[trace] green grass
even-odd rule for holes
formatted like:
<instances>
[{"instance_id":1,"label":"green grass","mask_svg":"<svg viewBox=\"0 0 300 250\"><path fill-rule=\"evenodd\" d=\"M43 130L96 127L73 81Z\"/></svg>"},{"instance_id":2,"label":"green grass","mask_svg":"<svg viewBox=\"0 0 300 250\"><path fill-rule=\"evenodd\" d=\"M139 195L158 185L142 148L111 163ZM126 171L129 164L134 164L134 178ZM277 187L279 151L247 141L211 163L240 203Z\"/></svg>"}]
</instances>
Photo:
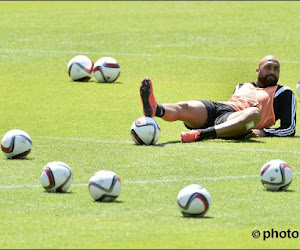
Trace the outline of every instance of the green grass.
<instances>
[{"instance_id":1,"label":"green grass","mask_svg":"<svg viewBox=\"0 0 300 250\"><path fill-rule=\"evenodd\" d=\"M299 167L300 143L299 138L261 138L244 141L211 140L185 145L179 142L179 133L186 129L181 122L168 123L156 118L162 130L161 137L156 146L135 146L130 137L130 127L134 120L143 116L138 89L141 79L149 75L154 83L155 94L160 103L199 99L222 101L229 99L237 83L256 80L255 69L260 59L266 55L273 54L281 60L281 72L280 83L295 89L299 76L299 2L96 2L78 1L72 2L0 2L0 69L1 117L0 134L4 135L9 130L16 128L23 129L32 137L33 143L32 151L26 160L7 160L3 154L0 160L0 249L24 248L28 249L47 248L268 248L300 248L299 239L252 239L252 230L300 230L299 211ZM93 79L86 83L76 83L71 81L66 72L68 60L79 54L85 54L95 61L104 56L112 56L120 63L122 72L115 84L99 84ZM203 219L190 219L182 217L177 207L176 197L181 188L192 183L200 184L208 190L212 197L212 206ZM266 161L277 158L287 161L294 171L294 179L289 192L268 192L263 190L259 177L260 168ZM86 185L94 172L107 168L117 173L122 181L122 191L115 203L93 203ZM74 177L72 186L67 194L51 194L44 192L39 180L41 170L49 161L64 161L71 167Z\"/></svg>"}]
</instances>

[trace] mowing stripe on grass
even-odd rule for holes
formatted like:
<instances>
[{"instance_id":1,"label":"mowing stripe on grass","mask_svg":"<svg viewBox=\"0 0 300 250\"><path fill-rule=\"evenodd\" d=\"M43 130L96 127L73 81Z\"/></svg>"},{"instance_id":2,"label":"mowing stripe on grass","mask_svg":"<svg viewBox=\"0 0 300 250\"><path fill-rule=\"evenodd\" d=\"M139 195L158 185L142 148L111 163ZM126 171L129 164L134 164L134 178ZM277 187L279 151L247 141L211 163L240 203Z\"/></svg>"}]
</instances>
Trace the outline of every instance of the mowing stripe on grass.
<instances>
[{"instance_id":1,"label":"mowing stripe on grass","mask_svg":"<svg viewBox=\"0 0 300 250\"><path fill-rule=\"evenodd\" d=\"M217 150L215 149L224 150L230 150L234 149L236 151L264 152L273 153L280 153L297 154L295 155L300 154L300 151L292 150L274 150L268 149L246 148L238 148L230 147L212 146L208 146L201 144L203 145L197 143L189 144L184 144L180 143L176 144L168 143L163 143L159 144L158 142L157 146L179 147L182 148L182 147L195 148L212 149ZM94 139L74 138L72 137L70 138L52 137L46 136L34 136L33 138L47 139L54 140L76 141L83 142L88 142L101 143L106 144L104 143L113 144L133 144L133 141L126 141L104 140Z\"/></svg>"},{"instance_id":2,"label":"mowing stripe on grass","mask_svg":"<svg viewBox=\"0 0 300 250\"><path fill-rule=\"evenodd\" d=\"M259 175L250 175L246 176L233 176L213 177L208 177L190 178L172 179L152 180L132 181L122 181L122 184L146 184L157 183L174 182L189 181L208 180L216 181L219 180L236 179L255 178L253 177L259 178ZM39 188L42 186L40 185L11 185L7 186L0 186L0 189L5 189L24 188ZM88 184L72 184L72 186L88 186Z\"/></svg>"},{"instance_id":3,"label":"mowing stripe on grass","mask_svg":"<svg viewBox=\"0 0 300 250\"><path fill-rule=\"evenodd\" d=\"M124 141L106 140L90 139L80 138L76 138L72 137L68 138L57 137L41 136L35 136L32 138L37 138L55 140L75 141L84 142L90 142L101 143L118 144L133 144L133 141Z\"/></svg>"},{"instance_id":4,"label":"mowing stripe on grass","mask_svg":"<svg viewBox=\"0 0 300 250\"><path fill-rule=\"evenodd\" d=\"M254 60L242 58L232 58L220 57L208 56L186 55L182 55L178 54L173 55L163 54L152 54L138 53L116 52L104 52L72 51L68 51L48 50L44 50L22 49L8 49L0 48L0 52L5 53L24 53L45 54L51 54L55 55L60 54L82 54L89 55L93 54L100 55L108 55L106 56L113 55L126 56L147 57L156 57L177 58L198 59L214 60L219 61L244 61L257 62L257 60ZM300 64L300 61L290 60L281 60L282 63Z\"/></svg>"},{"instance_id":5,"label":"mowing stripe on grass","mask_svg":"<svg viewBox=\"0 0 300 250\"><path fill-rule=\"evenodd\" d=\"M122 184L143 184L162 183L173 182L194 181L199 181L203 180L214 181L226 180L235 179L243 179L254 178L258 178L261 176L257 175L245 175L241 176L232 176L212 177L187 178L173 179L168 179L154 180L126 181L122 181ZM32 185L12 185L0 186L0 189L5 189L26 188L41 188L41 185L34 184ZM72 184L72 186L77 187L83 186L86 187L88 186L87 182L86 184L80 183L82 184ZM300 172L294 172L293 175L296 175L300 173Z\"/></svg>"}]
</instances>

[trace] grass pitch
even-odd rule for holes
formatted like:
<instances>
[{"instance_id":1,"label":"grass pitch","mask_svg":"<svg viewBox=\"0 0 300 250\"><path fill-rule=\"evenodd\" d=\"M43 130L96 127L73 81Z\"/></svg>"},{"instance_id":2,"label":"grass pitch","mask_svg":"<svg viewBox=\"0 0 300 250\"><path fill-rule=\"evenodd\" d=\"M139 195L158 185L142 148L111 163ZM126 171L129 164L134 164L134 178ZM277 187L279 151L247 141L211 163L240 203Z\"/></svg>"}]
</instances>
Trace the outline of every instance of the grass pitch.
<instances>
[{"instance_id":1,"label":"grass pitch","mask_svg":"<svg viewBox=\"0 0 300 250\"><path fill-rule=\"evenodd\" d=\"M299 75L299 2L76 2L0 2L0 70L1 116L0 135L14 128L25 130L33 138L33 149L26 160L7 160L3 155L0 159L0 248L41 248L273 248L300 248L299 238L253 239L252 230L269 231L299 231L299 165L300 145L299 138L261 138L244 141L212 140L186 145L180 143L179 133L186 129L181 122L168 123L156 118L162 129L161 137L156 146L135 146L130 137L130 126L135 120L143 115L138 90L141 79L147 75L153 80L155 93L159 103L198 99L224 101L230 97L237 83L256 80L255 69L262 56L273 54L281 60L281 72L280 83L291 87L294 92ZM71 81L66 72L68 60L79 54L88 55L94 62L104 56L114 57L121 65L121 74L117 82L110 84L100 84L93 79L86 83L76 83ZM203 219L190 219L182 217L177 208L177 194L185 186L192 183L200 184L208 190L212 197L212 206ZM266 161L277 158L287 161L294 171L294 179L288 192L268 192L263 190L259 177L260 168ZM88 192L87 183L94 172L107 168L117 173L122 181L122 191L115 203L98 203L93 201ZM72 186L66 194L47 194L40 185L39 178L42 167L52 160L64 161L71 167L74 177Z\"/></svg>"}]
</instances>

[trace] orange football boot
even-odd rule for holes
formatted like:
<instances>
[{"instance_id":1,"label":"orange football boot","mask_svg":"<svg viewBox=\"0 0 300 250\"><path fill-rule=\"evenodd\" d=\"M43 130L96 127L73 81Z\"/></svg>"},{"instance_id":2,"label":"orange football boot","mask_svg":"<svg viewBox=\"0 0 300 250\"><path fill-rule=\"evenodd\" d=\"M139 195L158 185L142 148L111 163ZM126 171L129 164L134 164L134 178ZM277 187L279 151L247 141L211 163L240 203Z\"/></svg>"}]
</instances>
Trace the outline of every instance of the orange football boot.
<instances>
[{"instance_id":1,"label":"orange football boot","mask_svg":"<svg viewBox=\"0 0 300 250\"><path fill-rule=\"evenodd\" d=\"M157 103L154 96L153 91L152 83L149 77L145 77L142 81L140 87L140 94L143 107L144 116L151 117L151 118L155 116L157 107Z\"/></svg>"},{"instance_id":2,"label":"orange football boot","mask_svg":"<svg viewBox=\"0 0 300 250\"><path fill-rule=\"evenodd\" d=\"M187 143L194 142L198 141L200 137L201 131L197 130L192 130L188 132L181 132L181 142L183 143Z\"/></svg>"}]
</instances>

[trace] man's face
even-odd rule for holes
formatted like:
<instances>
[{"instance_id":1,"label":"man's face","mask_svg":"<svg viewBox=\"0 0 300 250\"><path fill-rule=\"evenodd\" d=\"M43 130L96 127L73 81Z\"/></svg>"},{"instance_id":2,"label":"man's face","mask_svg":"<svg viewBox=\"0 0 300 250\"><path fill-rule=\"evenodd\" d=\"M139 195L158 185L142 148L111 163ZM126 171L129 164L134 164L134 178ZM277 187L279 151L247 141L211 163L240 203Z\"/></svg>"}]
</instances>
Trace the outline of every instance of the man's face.
<instances>
[{"instance_id":1,"label":"man's face","mask_svg":"<svg viewBox=\"0 0 300 250\"><path fill-rule=\"evenodd\" d=\"M257 70L258 77L258 81L263 85L263 87L273 86L277 84L279 78L280 70L280 66L278 62L269 60L261 64L259 68Z\"/></svg>"}]
</instances>

